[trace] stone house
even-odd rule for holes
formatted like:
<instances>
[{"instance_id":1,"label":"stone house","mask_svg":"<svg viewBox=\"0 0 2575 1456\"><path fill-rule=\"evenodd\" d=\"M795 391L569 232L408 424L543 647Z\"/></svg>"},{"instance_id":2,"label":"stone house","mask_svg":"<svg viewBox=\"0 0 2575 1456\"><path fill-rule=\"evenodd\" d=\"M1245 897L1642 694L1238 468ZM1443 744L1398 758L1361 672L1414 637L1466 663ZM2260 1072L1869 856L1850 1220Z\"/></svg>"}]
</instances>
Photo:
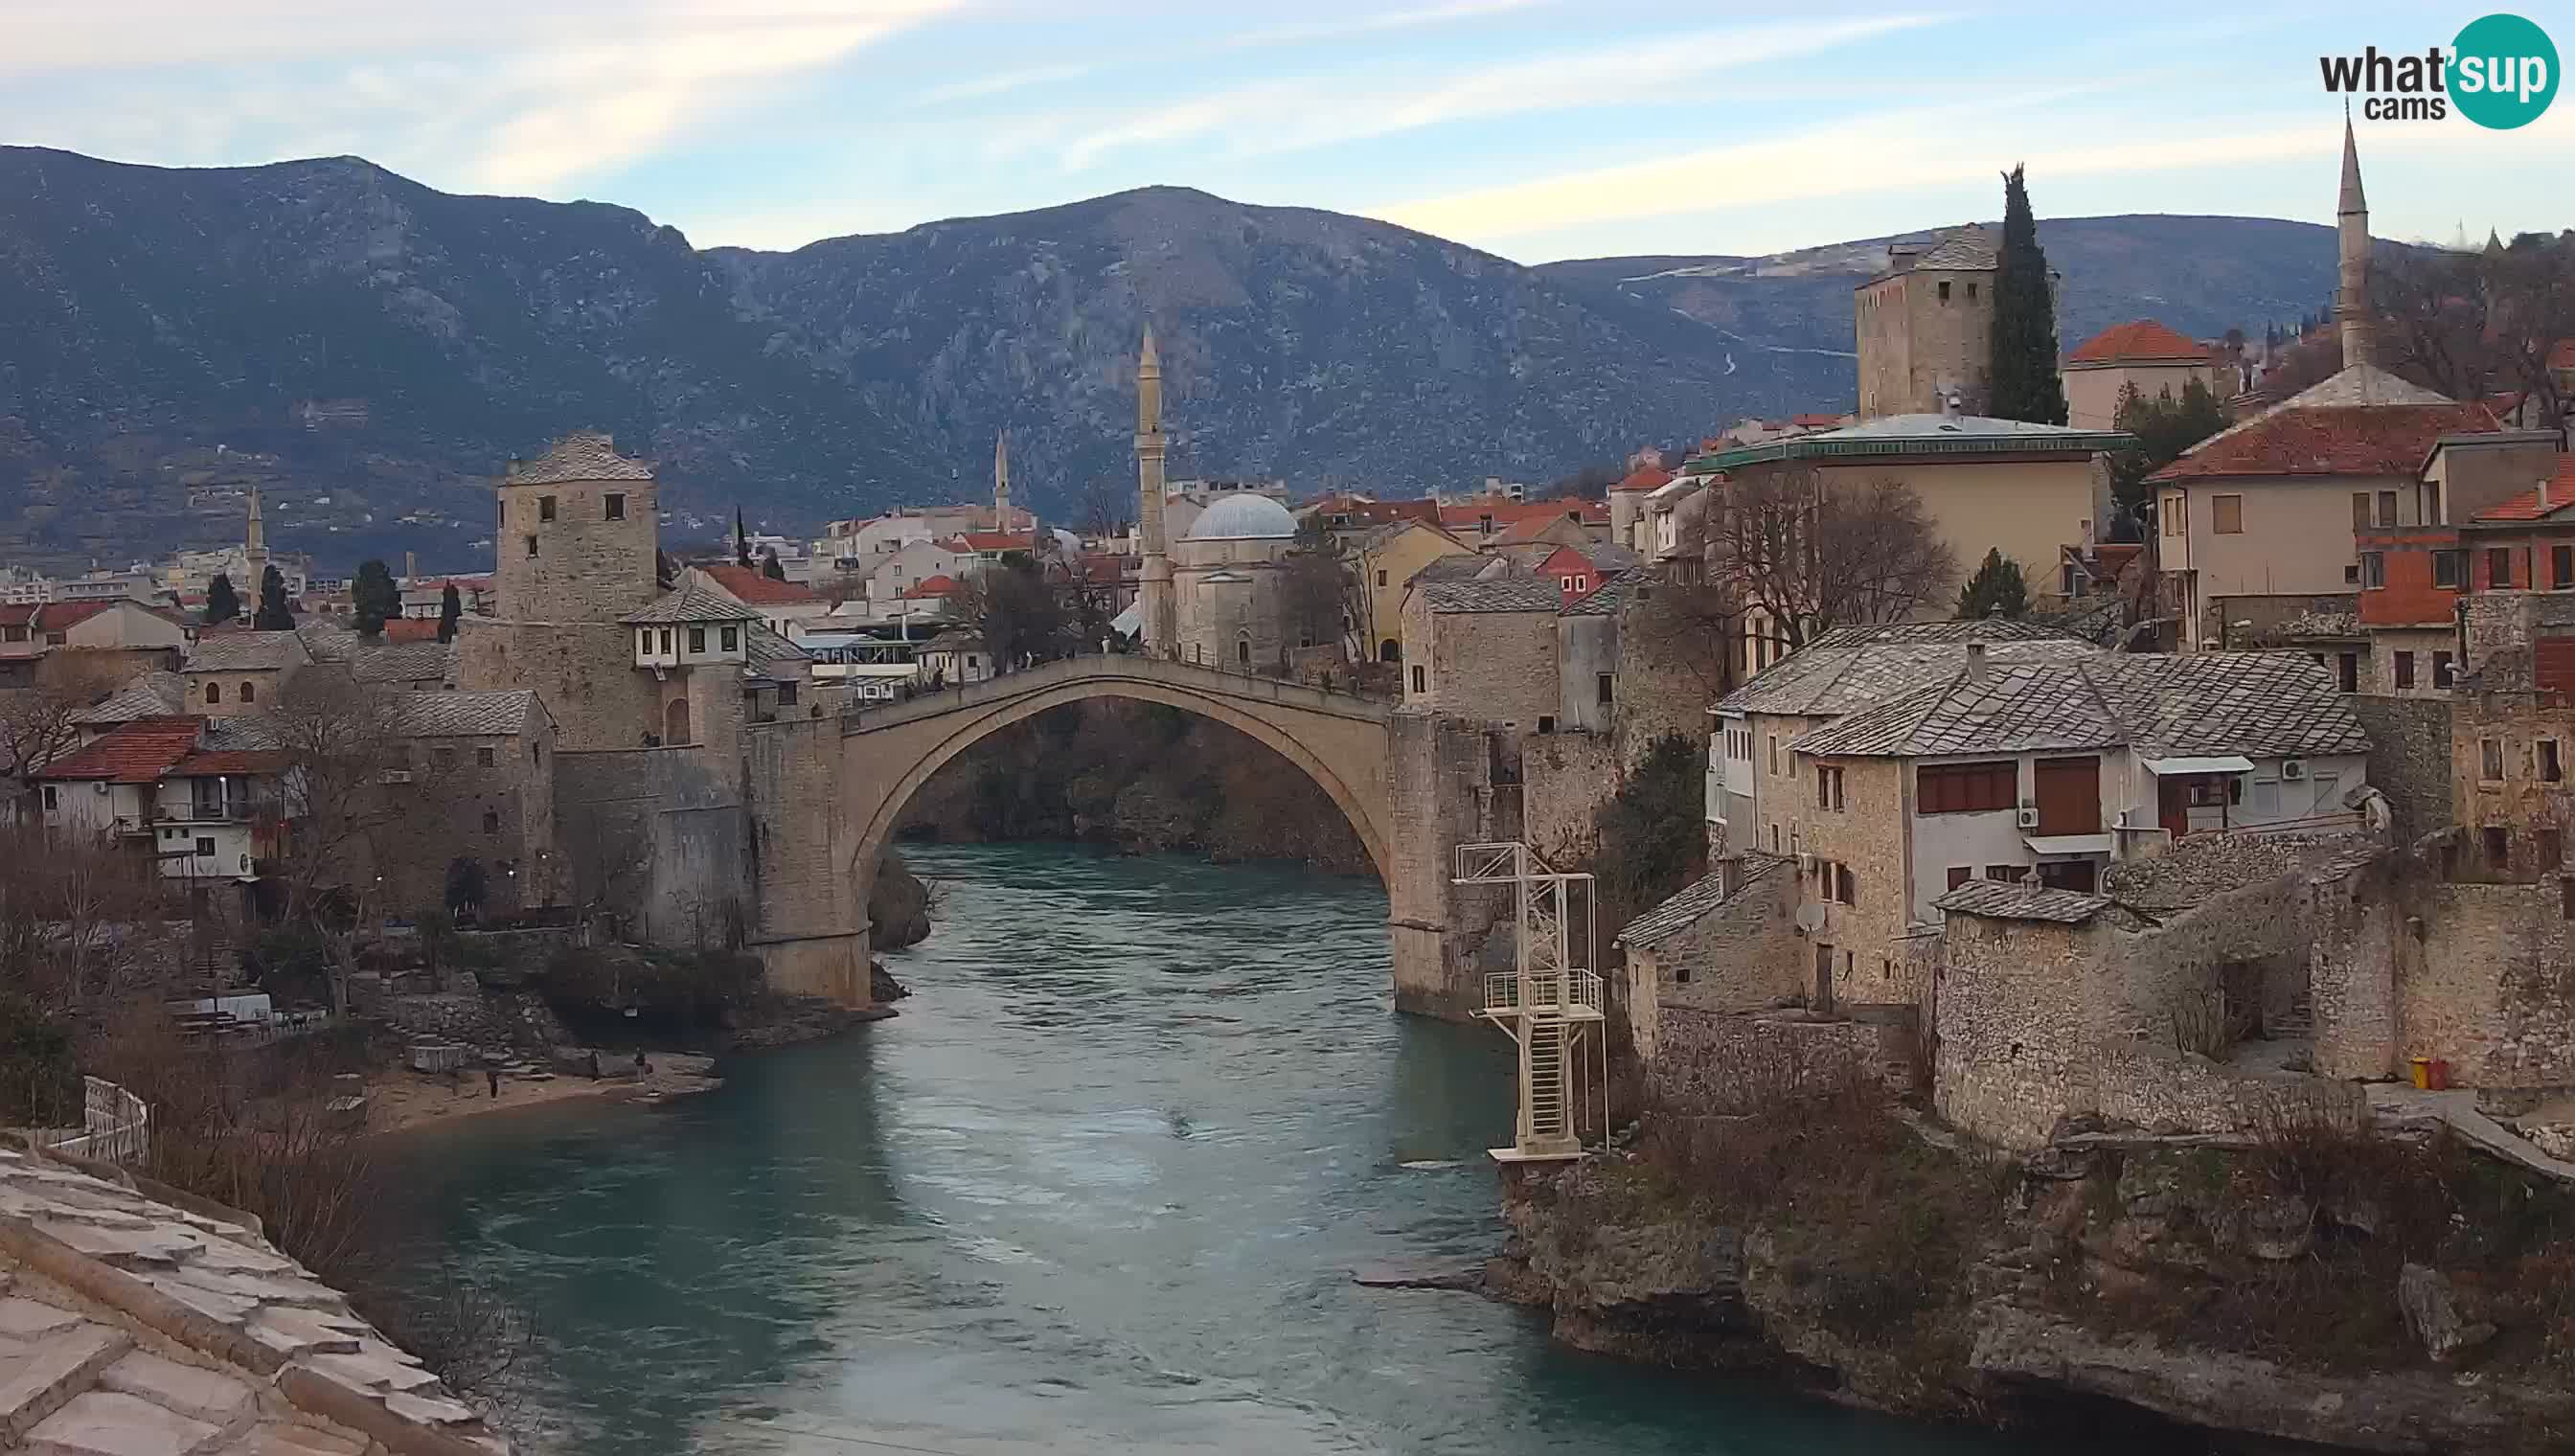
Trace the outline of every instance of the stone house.
<instances>
[{"instance_id":1,"label":"stone house","mask_svg":"<svg viewBox=\"0 0 2575 1456\"><path fill-rule=\"evenodd\" d=\"M384 884L382 904L401 914L443 904L450 864L458 859L476 860L483 872L485 914L503 914L560 902L570 876L558 853L552 775L557 736L551 717L536 692L522 690L407 694L397 704L395 722L404 736L413 777L386 785L385 792L413 800L374 847Z\"/></svg>"},{"instance_id":2,"label":"stone house","mask_svg":"<svg viewBox=\"0 0 2575 1456\"><path fill-rule=\"evenodd\" d=\"M1670 483L1673 476L1657 462L1642 462L1609 488L1607 495L1610 515L1609 544L1633 552L1641 559L1651 554L1651 539L1643 504L1651 493Z\"/></svg>"},{"instance_id":3,"label":"stone house","mask_svg":"<svg viewBox=\"0 0 2575 1456\"><path fill-rule=\"evenodd\" d=\"M1803 998L1805 988L1796 972L1799 943L1793 929L1793 861L1781 856L1753 853L1714 862L1707 874L1624 925L1612 939L1625 953L1626 1003L1636 1055L1648 1063L1657 1056L1662 1009L1678 1007L1728 1013L1756 1011Z\"/></svg>"},{"instance_id":4,"label":"stone house","mask_svg":"<svg viewBox=\"0 0 2575 1456\"><path fill-rule=\"evenodd\" d=\"M1525 731L1552 731L1561 703L1556 647L1560 593L1555 583L1530 576L1510 575L1462 581L1416 580L1406 596L1402 613L1401 661L1404 666L1404 709L1514 725Z\"/></svg>"},{"instance_id":5,"label":"stone house","mask_svg":"<svg viewBox=\"0 0 2575 1456\"><path fill-rule=\"evenodd\" d=\"M741 723L739 683L750 661L750 631L763 625L758 611L691 585L623 618L622 625L634 633L633 664L637 671L650 673L659 698L654 738L663 746L685 746L703 741L724 744L734 741Z\"/></svg>"},{"instance_id":6,"label":"stone house","mask_svg":"<svg viewBox=\"0 0 2575 1456\"><path fill-rule=\"evenodd\" d=\"M298 670L311 665L314 657L295 631L252 632L210 634L200 639L180 671L187 686L188 711L214 717L253 715L277 703L287 680Z\"/></svg>"},{"instance_id":7,"label":"stone house","mask_svg":"<svg viewBox=\"0 0 2575 1456\"><path fill-rule=\"evenodd\" d=\"M956 628L943 632L922 647L918 656L918 676L923 686L956 687L986 681L994 676L992 658L982 636L968 629Z\"/></svg>"},{"instance_id":8,"label":"stone house","mask_svg":"<svg viewBox=\"0 0 2575 1456\"><path fill-rule=\"evenodd\" d=\"M1943 895L1972 880L2022 881L2090 893L2112 860L2139 857L2200 834L2346 828L2362 823L2369 739L2323 670L2292 656L2269 654L2118 655L1996 666L1982 644L1969 644L1955 672L1795 738L1788 748L1800 781L1788 839L1799 860L1801 918L1815 945L1816 1000L1913 1000L1913 988L1897 982L1907 938L1938 922Z\"/></svg>"},{"instance_id":9,"label":"stone house","mask_svg":"<svg viewBox=\"0 0 2575 1456\"><path fill-rule=\"evenodd\" d=\"M2112 326L2082 343L2067 355L2059 375L2069 410L2067 424L2074 429L2113 430L2122 393L2132 387L2143 401L2152 402L2165 393L2178 402L2192 382L2199 383L2221 401L2234 391L2218 386L2216 359L2204 346L2153 320L2139 320Z\"/></svg>"},{"instance_id":10,"label":"stone house","mask_svg":"<svg viewBox=\"0 0 2575 1456\"><path fill-rule=\"evenodd\" d=\"M1793 853L1794 809L1799 799L1799 774L1785 745L1812 729L1953 673L1963 666L1966 643L1983 642L1992 664L2063 660L2093 655L2098 648L2047 628L2020 621L1999 620L1977 623L1921 623L1839 628L1821 635L1799 652L1750 678L1706 711L1711 721L1706 811L1711 844L1778 853Z\"/></svg>"}]
</instances>

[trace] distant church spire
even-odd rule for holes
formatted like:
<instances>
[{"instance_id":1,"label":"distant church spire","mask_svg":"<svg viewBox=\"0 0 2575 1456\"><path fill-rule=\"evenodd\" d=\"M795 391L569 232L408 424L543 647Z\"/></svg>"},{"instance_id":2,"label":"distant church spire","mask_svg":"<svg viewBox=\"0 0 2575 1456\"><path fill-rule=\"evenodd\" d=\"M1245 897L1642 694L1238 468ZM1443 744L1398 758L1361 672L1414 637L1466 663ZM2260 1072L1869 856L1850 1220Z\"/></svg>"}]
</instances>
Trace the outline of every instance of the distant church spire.
<instances>
[{"instance_id":1,"label":"distant church spire","mask_svg":"<svg viewBox=\"0 0 2575 1456\"><path fill-rule=\"evenodd\" d=\"M2347 114L2337 209L2338 259L2338 288L2335 311L2346 369L2374 362L2374 328L2369 287L2371 261L2367 208L2351 121Z\"/></svg>"},{"instance_id":2,"label":"distant church spire","mask_svg":"<svg viewBox=\"0 0 2575 1456\"><path fill-rule=\"evenodd\" d=\"M1006 429L997 434L994 471L995 531L1007 531L1012 529L1008 448L1008 433Z\"/></svg>"}]
</instances>

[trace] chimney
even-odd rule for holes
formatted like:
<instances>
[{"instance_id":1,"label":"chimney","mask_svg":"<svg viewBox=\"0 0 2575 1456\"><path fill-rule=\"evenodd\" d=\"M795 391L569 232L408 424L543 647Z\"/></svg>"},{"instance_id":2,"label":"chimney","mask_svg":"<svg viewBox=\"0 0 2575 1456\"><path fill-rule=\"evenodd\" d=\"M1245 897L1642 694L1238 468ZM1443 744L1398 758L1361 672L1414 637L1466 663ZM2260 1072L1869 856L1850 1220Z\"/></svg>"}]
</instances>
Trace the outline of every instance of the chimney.
<instances>
[{"instance_id":1,"label":"chimney","mask_svg":"<svg viewBox=\"0 0 2575 1456\"><path fill-rule=\"evenodd\" d=\"M417 577L417 561L415 552L407 551L405 555L404 568L404 574L406 581Z\"/></svg>"},{"instance_id":2,"label":"chimney","mask_svg":"<svg viewBox=\"0 0 2575 1456\"><path fill-rule=\"evenodd\" d=\"M2537 488L2537 503L2540 510L2543 514L2551 509L2550 483L2548 479L2542 478L2539 482Z\"/></svg>"},{"instance_id":3,"label":"chimney","mask_svg":"<svg viewBox=\"0 0 2575 1456\"><path fill-rule=\"evenodd\" d=\"M1970 640L1966 645L1966 656L1967 660L1966 677L1969 682L1981 684L1987 680L1987 648L1983 642Z\"/></svg>"}]
</instances>

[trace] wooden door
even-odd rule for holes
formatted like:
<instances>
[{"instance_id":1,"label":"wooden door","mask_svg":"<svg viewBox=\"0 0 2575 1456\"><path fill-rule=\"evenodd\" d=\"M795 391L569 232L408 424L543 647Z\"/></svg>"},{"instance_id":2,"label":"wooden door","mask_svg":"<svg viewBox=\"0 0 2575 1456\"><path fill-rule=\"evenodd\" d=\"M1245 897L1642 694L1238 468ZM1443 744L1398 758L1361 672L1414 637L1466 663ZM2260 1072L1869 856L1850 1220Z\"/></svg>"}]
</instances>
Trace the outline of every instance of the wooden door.
<instances>
[{"instance_id":1,"label":"wooden door","mask_svg":"<svg viewBox=\"0 0 2575 1456\"><path fill-rule=\"evenodd\" d=\"M2542 692L2575 693L2575 637L2540 637L2533 642L2535 686Z\"/></svg>"},{"instance_id":2,"label":"wooden door","mask_svg":"<svg viewBox=\"0 0 2575 1456\"><path fill-rule=\"evenodd\" d=\"M1833 947L1819 942L1815 947L1814 988L1812 1006L1816 1012L1829 1014L1834 1009L1834 997L1832 977Z\"/></svg>"},{"instance_id":3,"label":"wooden door","mask_svg":"<svg viewBox=\"0 0 2575 1456\"><path fill-rule=\"evenodd\" d=\"M2034 790L2038 816L2037 834L2043 835L2097 834L2101 827L2098 756L2037 759L2034 769Z\"/></svg>"},{"instance_id":4,"label":"wooden door","mask_svg":"<svg viewBox=\"0 0 2575 1456\"><path fill-rule=\"evenodd\" d=\"M2189 796L2187 782L2178 776L2165 776L2157 778L2159 823L2175 840L2188 833L2188 806Z\"/></svg>"}]
</instances>

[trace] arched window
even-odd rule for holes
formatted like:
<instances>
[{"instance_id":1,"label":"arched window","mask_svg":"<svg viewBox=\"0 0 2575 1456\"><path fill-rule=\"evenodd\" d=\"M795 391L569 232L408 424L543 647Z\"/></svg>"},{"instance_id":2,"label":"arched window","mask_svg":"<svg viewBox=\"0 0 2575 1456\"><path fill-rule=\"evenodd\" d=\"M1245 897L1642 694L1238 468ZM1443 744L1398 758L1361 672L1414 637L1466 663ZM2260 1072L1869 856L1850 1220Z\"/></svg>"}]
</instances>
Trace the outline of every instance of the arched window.
<instances>
[{"instance_id":1,"label":"arched window","mask_svg":"<svg viewBox=\"0 0 2575 1456\"><path fill-rule=\"evenodd\" d=\"M1238 665L1249 667L1252 660L1252 646L1248 635L1238 638Z\"/></svg>"},{"instance_id":2,"label":"arched window","mask_svg":"<svg viewBox=\"0 0 2575 1456\"><path fill-rule=\"evenodd\" d=\"M690 708L688 700L684 697L673 700L666 706L664 746L687 746L692 741Z\"/></svg>"},{"instance_id":3,"label":"arched window","mask_svg":"<svg viewBox=\"0 0 2575 1456\"><path fill-rule=\"evenodd\" d=\"M1378 650L1378 660L1382 663L1398 663L1402 660L1399 642L1393 639L1387 639L1380 642Z\"/></svg>"},{"instance_id":4,"label":"arched window","mask_svg":"<svg viewBox=\"0 0 2575 1456\"><path fill-rule=\"evenodd\" d=\"M238 697L240 702L244 704L250 704L256 702L256 684L246 680L240 686Z\"/></svg>"},{"instance_id":5,"label":"arched window","mask_svg":"<svg viewBox=\"0 0 2575 1456\"><path fill-rule=\"evenodd\" d=\"M205 703L210 706L219 705L222 701L222 691L219 684L211 681L205 685Z\"/></svg>"}]
</instances>

